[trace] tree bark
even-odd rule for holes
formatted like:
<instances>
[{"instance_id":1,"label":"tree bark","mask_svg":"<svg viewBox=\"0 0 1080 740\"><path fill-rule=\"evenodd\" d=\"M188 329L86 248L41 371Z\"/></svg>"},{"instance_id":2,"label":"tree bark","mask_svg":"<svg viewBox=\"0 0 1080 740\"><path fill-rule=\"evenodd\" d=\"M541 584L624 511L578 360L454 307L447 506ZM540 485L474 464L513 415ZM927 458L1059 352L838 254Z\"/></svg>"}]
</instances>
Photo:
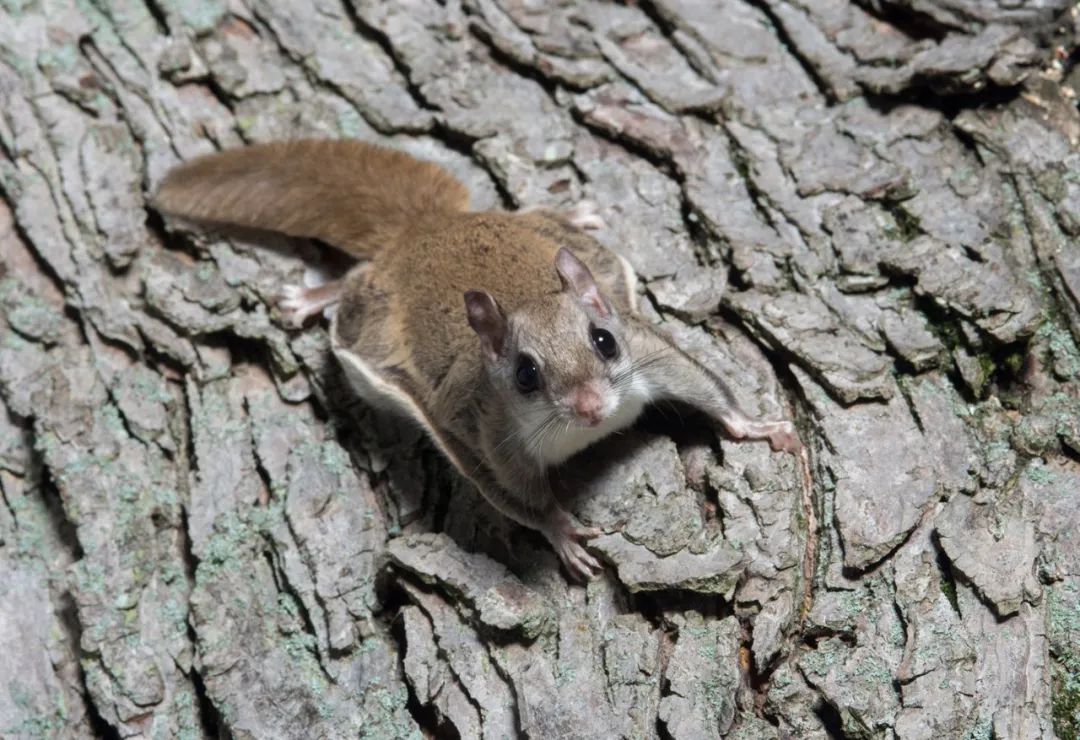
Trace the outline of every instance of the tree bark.
<instances>
[{"instance_id":1,"label":"tree bark","mask_svg":"<svg viewBox=\"0 0 1080 740\"><path fill-rule=\"evenodd\" d=\"M470 737L1078 737L1080 730L1080 181L1071 2L755 0L524 3L513 0L230 0L4 0L0 15L0 736ZM579 518L606 531L592 546L608 569L587 587L570 584L541 537L504 521L455 475L421 434L354 401L329 353L325 326L287 331L273 305L281 286L343 267L318 245L276 237L223 238L162 221L147 199L171 165L217 148L304 136L350 137L386 143L443 164L471 186L475 208L568 207L592 199L608 225L597 236L629 260L641 278L648 315L728 378L753 414L795 418L808 450L800 459L715 435L701 420L661 411L560 471Z\"/></svg>"}]
</instances>

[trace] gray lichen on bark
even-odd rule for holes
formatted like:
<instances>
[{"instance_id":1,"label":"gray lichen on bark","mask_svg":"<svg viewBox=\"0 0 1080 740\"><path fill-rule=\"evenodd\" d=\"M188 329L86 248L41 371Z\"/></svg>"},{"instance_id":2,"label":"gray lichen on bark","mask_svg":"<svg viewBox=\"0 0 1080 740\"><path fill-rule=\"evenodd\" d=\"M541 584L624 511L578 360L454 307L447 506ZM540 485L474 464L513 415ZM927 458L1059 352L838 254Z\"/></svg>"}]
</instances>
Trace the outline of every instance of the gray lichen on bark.
<instances>
[{"instance_id":1,"label":"gray lichen on bark","mask_svg":"<svg viewBox=\"0 0 1080 740\"><path fill-rule=\"evenodd\" d=\"M97 2L2 0L0 17L0 736L420 737L431 732L473 737L1074 737L1080 734L1080 226L1080 121L1075 104L1075 23L1067 3L775 0L525 3L509 0ZM801 460L717 436L698 420L658 411L633 431L607 442L557 475L577 515L606 532L593 546L609 567L586 588L568 583L542 539L498 517L417 432L356 402L330 356L325 328L285 329L273 305L282 284L343 267L315 245L271 236L224 238L164 222L147 201L169 166L217 148L303 136L353 137L386 143L444 164L471 187L476 208L597 205L608 226L597 234L641 276L647 315L732 382L748 411L795 418L810 453Z\"/></svg>"}]
</instances>

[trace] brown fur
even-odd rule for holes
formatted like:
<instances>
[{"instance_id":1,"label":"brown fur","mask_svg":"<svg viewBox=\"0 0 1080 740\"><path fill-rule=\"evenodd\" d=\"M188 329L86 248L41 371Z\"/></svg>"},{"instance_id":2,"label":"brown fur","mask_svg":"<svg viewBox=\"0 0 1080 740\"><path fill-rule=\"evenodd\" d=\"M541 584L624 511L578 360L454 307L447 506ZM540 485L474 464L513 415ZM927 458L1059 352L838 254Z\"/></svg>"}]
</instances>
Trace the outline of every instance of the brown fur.
<instances>
[{"instance_id":1,"label":"brown fur","mask_svg":"<svg viewBox=\"0 0 1080 740\"><path fill-rule=\"evenodd\" d=\"M278 231L289 235L318 238L360 258L369 258L380 249L396 244L404 231L419 220L467 210L470 197L466 187L441 168L397 151L356 141L305 140L257 145L201 157L171 170L156 194L155 205L165 212L199 221Z\"/></svg>"}]
</instances>

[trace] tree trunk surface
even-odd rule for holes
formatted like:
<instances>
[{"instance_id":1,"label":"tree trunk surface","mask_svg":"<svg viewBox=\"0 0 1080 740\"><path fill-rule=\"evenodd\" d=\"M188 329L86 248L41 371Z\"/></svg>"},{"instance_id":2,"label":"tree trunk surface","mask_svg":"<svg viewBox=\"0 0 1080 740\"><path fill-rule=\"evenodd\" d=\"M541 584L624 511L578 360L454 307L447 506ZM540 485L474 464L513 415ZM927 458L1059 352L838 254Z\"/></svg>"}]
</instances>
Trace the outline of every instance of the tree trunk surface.
<instances>
[{"instance_id":1,"label":"tree trunk surface","mask_svg":"<svg viewBox=\"0 0 1080 740\"><path fill-rule=\"evenodd\" d=\"M0 737L614 737L618 738L1066 738L1080 735L1080 125L1073 88L1074 11L1066 0L858 0L643 0L622 4L504 0L0 0ZM596 234L639 273L647 314L728 379L753 415L795 418L808 451L801 459L717 435L703 422L661 410L560 471L580 519L605 530L592 546L607 570L586 587L569 583L544 539L497 516L415 429L371 411L346 390L323 324L287 331L274 305L282 286L343 269L320 245L276 237L227 238L165 221L147 201L173 164L221 148L307 135L382 141L443 164L471 186L475 208L567 207L592 199L607 225Z\"/></svg>"}]
</instances>

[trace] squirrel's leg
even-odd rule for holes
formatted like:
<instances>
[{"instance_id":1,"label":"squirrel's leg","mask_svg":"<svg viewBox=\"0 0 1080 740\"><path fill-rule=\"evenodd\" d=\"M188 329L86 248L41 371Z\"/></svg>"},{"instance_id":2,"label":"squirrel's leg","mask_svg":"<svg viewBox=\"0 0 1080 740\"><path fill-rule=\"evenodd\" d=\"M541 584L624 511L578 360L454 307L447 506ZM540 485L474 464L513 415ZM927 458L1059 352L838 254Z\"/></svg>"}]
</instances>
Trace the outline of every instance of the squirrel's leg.
<instances>
[{"instance_id":1,"label":"squirrel's leg","mask_svg":"<svg viewBox=\"0 0 1080 740\"><path fill-rule=\"evenodd\" d=\"M730 389L720 377L685 353L645 324L635 321L631 327L630 335L635 357L641 366L637 372L649 389L654 400L673 400L689 404L702 410L720 422L734 439L767 439L772 449L796 454L802 446L794 426L790 421L764 421L752 419L740 409Z\"/></svg>"},{"instance_id":2,"label":"squirrel's leg","mask_svg":"<svg viewBox=\"0 0 1080 740\"><path fill-rule=\"evenodd\" d=\"M603 569L601 563L584 549L582 541L603 533L597 528L583 526L575 517L559 505L545 477L509 473L497 476L501 482L472 479L486 499L502 513L517 522L541 532L549 542L570 574L578 579L587 580Z\"/></svg>"},{"instance_id":3,"label":"squirrel's leg","mask_svg":"<svg viewBox=\"0 0 1080 740\"><path fill-rule=\"evenodd\" d=\"M343 285L343 281L339 279L315 287L307 288L295 285L288 285L283 288L281 297L278 303L278 307L286 323L295 327L301 326L307 319L340 301Z\"/></svg>"}]
</instances>

